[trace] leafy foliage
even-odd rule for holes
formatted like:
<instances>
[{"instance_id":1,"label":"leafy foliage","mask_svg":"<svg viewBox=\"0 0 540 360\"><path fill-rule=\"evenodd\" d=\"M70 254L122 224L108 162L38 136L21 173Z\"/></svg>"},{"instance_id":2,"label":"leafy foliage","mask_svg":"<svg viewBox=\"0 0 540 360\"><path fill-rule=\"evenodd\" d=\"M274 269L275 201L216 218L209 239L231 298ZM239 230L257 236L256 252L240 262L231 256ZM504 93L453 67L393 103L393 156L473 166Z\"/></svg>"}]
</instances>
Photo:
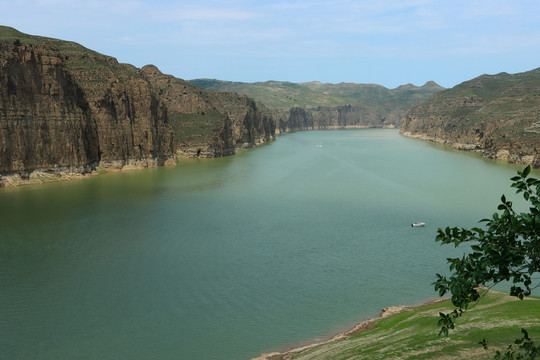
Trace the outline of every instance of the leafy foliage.
<instances>
[{"instance_id":1,"label":"leafy foliage","mask_svg":"<svg viewBox=\"0 0 540 360\"><path fill-rule=\"evenodd\" d=\"M451 313L440 313L439 323L440 329L439 335L448 335L448 331L455 328L454 320L479 301L482 295L482 287L491 288L502 281L511 282L510 295L522 299L530 294L540 284L533 284L535 273L540 272L540 180L528 176L531 169L529 165L522 171L518 171L518 176L513 177L511 186L517 189L516 193L521 193L530 206L528 212L516 213L511 202L503 195L497 212L489 219L480 220L485 224L485 228L476 227L471 229L455 228L438 229L436 240L444 244L453 244L457 246L467 243L473 251L458 258L447 258L451 273L449 277L438 274L434 286L441 297L450 292L452 304L456 307ZM534 346L526 331L522 330L524 337L517 340L519 354L511 346L506 354L497 354L497 359L529 359L540 355L539 348ZM485 339L481 344L487 346Z\"/></svg>"}]
</instances>

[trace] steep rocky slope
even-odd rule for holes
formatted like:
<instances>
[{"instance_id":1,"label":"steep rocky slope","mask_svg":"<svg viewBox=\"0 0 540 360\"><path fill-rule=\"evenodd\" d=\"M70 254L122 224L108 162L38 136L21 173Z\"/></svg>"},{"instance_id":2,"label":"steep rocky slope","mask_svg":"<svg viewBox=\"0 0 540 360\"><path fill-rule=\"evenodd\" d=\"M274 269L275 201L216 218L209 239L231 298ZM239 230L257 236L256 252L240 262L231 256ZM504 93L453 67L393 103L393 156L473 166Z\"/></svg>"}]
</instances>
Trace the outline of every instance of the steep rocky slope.
<instances>
[{"instance_id":1,"label":"steep rocky slope","mask_svg":"<svg viewBox=\"0 0 540 360\"><path fill-rule=\"evenodd\" d=\"M120 64L113 58L96 53L74 43L26 35L10 28L1 27L0 35L0 173L4 175L17 174L26 179L36 170L55 172L90 172L98 166L120 168L126 165L132 165L144 167L162 165L174 157L172 134L167 119L167 111L154 94L148 83L139 76L137 69L129 65Z\"/></svg>"},{"instance_id":2,"label":"steep rocky slope","mask_svg":"<svg viewBox=\"0 0 540 360\"><path fill-rule=\"evenodd\" d=\"M197 87L190 83L172 76L163 74L155 66L149 65L141 69L142 75L151 85L169 110L169 116L178 149L187 156L198 156L209 157L229 155L234 153L237 148L251 147L274 138L275 126L271 115L266 109L259 107L251 98L233 93L216 93Z\"/></svg>"},{"instance_id":3,"label":"steep rocky slope","mask_svg":"<svg viewBox=\"0 0 540 360\"><path fill-rule=\"evenodd\" d=\"M28 179L37 175L68 173L84 174L94 171L98 167L113 168L158 166L175 162L177 151L186 156L214 157L233 154L237 148L254 146L274 137L275 125L270 113L245 96L229 93L213 93L184 81L161 73L155 66L147 66L141 69L85 48L76 43L24 34L12 28L0 26L0 186L13 184L13 177Z\"/></svg>"},{"instance_id":4,"label":"steep rocky slope","mask_svg":"<svg viewBox=\"0 0 540 360\"><path fill-rule=\"evenodd\" d=\"M410 110L404 118L401 130L402 135L421 138L447 144L455 148L476 151L487 157L519 163L532 164L536 167L540 167L539 153L540 149L540 68L534 70L512 75L505 73L494 75L484 75L458 85L451 89L438 93L429 101Z\"/></svg>"},{"instance_id":5,"label":"steep rocky slope","mask_svg":"<svg viewBox=\"0 0 540 360\"><path fill-rule=\"evenodd\" d=\"M7 174L16 172L27 178L30 172L39 169L66 169L75 168L79 171L88 172L99 163L100 158L97 122L91 113L90 106L82 90L68 71L62 58L58 51L43 47L0 41L0 174Z\"/></svg>"},{"instance_id":6,"label":"steep rocky slope","mask_svg":"<svg viewBox=\"0 0 540 360\"><path fill-rule=\"evenodd\" d=\"M443 88L433 82L428 82L420 87L409 84L401 86L395 89L388 89L380 85L347 83L335 84L324 84L319 82L301 83L296 83L273 81L258 83L245 83L203 79L191 80L192 84L216 91L233 91L247 95L264 104L272 110L275 119L278 132L313 129L349 128L368 127L397 127L408 109L425 101Z\"/></svg>"}]
</instances>

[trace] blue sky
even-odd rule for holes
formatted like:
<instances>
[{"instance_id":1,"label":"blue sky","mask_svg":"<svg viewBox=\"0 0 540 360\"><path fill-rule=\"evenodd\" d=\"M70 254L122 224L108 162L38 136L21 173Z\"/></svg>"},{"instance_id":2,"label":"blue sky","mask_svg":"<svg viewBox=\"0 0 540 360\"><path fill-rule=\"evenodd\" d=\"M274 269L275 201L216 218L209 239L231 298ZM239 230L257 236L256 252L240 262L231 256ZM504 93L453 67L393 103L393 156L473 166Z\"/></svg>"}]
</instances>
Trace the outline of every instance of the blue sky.
<instances>
[{"instance_id":1,"label":"blue sky","mask_svg":"<svg viewBox=\"0 0 540 360\"><path fill-rule=\"evenodd\" d=\"M392 88L409 82L419 86L432 79L447 88L485 73L492 74L501 72L516 73L540 67L540 1L455 0L451 1L409 0L356 0L295 0L291 1L221 0L178 1L160 0L27 0L0 0L0 24L14 27L22 32L74 41L94 50L139 67L149 64L157 65L163 72L185 79L206 78L250 82L271 80L372 83Z\"/></svg>"}]
</instances>

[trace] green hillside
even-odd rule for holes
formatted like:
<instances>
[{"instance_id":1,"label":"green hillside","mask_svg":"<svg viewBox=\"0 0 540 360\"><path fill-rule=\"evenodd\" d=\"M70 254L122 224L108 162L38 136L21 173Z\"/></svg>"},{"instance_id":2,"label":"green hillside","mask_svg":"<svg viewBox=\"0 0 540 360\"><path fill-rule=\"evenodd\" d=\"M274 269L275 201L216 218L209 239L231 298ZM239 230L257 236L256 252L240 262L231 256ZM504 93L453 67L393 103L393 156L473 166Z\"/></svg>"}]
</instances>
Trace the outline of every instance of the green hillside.
<instances>
[{"instance_id":1,"label":"green hillside","mask_svg":"<svg viewBox=\"0 0 540 360\"><path fill-rule=\"evenodd\" d=\"M514 340L521 337L521 328L527 328L530 337L538 342L540 338L540 298L532 297L521 300L502 292L490 291L476 306L460 317L455 328L448 337L439 337L437 324L439 312L448 312L453 308L449 300L419 307L407 307L401 312L380 318L372 324L368 323L361 328L345 334L345 338L337 339L307 348L294 350L281 354L274 354L267 359L295 359L299 360L330 359L334 360L345 359L493 359L496 349L504 352L509 344L513 344ZM486 338L489 346L487 351L478 343Z\"/></svg>"},{"instance_id":2,"label":"green hillside","mask_svg":"<svg viewBox=\"0 0 540 360\"><path fill-rule=\"evenodd\" d=\"M394 89L388 89L382 86L373 84L360 84L348 83L332 84L316 82L300 83L294 83L282 81L273 81L250 83L225 81L209 79L197 79L189 81L196 85L214 91L230 91L247 95L273 109L283 110L295 107L331 107L349 105L362 105L389 111L398 107L407 109L428 99L435 93L444 89L432 81L420 87L408 84Z\"/></svg>"}]
</instances>

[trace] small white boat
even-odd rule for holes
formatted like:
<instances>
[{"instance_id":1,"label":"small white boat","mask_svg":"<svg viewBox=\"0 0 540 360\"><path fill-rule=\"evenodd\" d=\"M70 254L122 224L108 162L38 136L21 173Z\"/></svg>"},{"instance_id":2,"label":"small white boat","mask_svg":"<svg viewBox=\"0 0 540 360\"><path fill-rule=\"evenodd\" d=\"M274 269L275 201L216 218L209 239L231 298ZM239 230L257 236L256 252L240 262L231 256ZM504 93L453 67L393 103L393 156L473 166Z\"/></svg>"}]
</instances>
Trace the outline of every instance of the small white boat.
<instances>
[{"instance_id":1,"label":"small white boat","mask_svg":"<svg viewBox=\"0 0 540 360\"><path fill-rule=\"evenodd\" d=\"M423 222L415 222L410 225L413 227L424 227L425 225L425 223Z\"/></svg>"}]
</instances>

